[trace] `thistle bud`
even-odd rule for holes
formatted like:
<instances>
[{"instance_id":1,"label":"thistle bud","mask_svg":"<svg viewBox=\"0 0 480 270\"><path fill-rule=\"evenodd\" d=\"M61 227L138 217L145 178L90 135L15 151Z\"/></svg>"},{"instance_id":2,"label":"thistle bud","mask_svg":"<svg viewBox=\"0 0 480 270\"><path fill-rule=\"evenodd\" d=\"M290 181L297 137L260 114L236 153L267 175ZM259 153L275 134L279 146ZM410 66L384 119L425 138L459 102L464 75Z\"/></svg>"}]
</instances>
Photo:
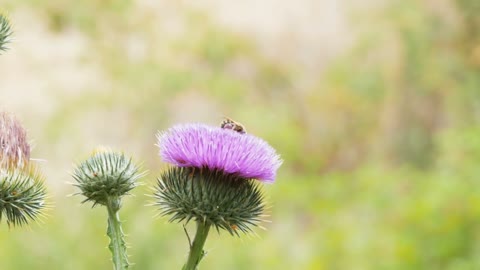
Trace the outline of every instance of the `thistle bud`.
<instances>
[{"instance_id":1,"label":"thistle bud","mask_svg":"<svg viewBox=\"0 0 480 270\"><path fill-rule=\"evenodd\" d=\"M128 194L131 190L137 186L137 180L144 175L133 161L122 153L114 152L107 149L99 149L89 158L78 165L73 172L73 178L78 182L74 185L80 189L80 194L86 197L83 203L89 201L93 202L93 206L97 205L101 205L106 207L108 215L107 225L107 234L110 239L109 248L112 254L112 260L115 270L126 269L131 265L128 260L127 249L119 215L119 211L121 207L121 200L123 196Z\"/></svg>"},{"instance_id":2,"label":"thistle bud","mask_svg":"<svg viewBox=\"0 0 480 270\"><path fill-rule=\"evenodd\" d=\"M107 205L107 202L113 198L118 199L127 194L137 186L137 180L144 175L140 171L139 166L134 163L131 158L126 157L123 153L114 152L107 149L103 149L95 152L90 158L80 163L74 170L73 177L77 182L75 185L80 189L80 193L87 198L82 202L92 201L94 204Z\"/></svg>"}]
</instances>

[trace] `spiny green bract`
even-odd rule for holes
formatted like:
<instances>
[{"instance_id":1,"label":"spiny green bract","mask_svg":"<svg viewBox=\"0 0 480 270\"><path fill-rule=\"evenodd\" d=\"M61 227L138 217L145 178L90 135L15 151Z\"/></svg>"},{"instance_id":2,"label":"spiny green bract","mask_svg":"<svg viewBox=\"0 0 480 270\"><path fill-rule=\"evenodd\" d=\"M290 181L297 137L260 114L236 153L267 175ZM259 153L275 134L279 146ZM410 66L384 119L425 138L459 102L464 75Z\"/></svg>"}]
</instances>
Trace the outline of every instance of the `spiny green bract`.
<instances>
[{"instance_id":1,"label":"spiny green bract","mask_svg":"<svg viewBox=\"0 0 480 270\"><path fill-rule=\"evenodd\" d=\"M155 204L160 207L162 215L174 215L170 218L170 222L175 221L180 222L184 221L188 222L192 219L198 221L208 222L215 226L217 230L223 229L234 235L239 235L239 231L246 233L252 230L252 226L257 226L261 220L265 207L263 195L259 188L258 184L252 179L247 179L234 175L215 170L179 167L172 167L162 173L158 180L154 196L156 200Z\"/></svg>"},{"instance_id":2,"label":"spiny green bract","mask_svg":"<svg viewBox=\"0 0 480 270\"><path fill-rule=\"evenodd\" d=\"M34 170L22 170L17 169L13 170L0 170L0 222L4 217L6 220L8 225L19 226L27 224L30 220L34 220L39 216L41 216L41 210L45 207L46 189L43 183L44 181L43 176Z\"/></svg>"},{"instance_id":3,"label":"spiny green bract","mask_svg":"<svg viewBox=\"0 0 480 270\"><path fill-rule=\"evenodd\" d=\"M4 51L7 49L6 44L9 43L9 39L12 34L11 28L8 20L7 17L0 12L0 51Z\"/></svg>"},{"instance_id":4,"label":"spiny green bract","mask_svg":"<svg viewBox=\"0 0 480 270\"><path fill-rule=\"evenodd\" d=\"M96 204L106 205L109 199L118 198L126 194L137 186L137 180L145 174L140 172L139 166L133 163L131 158L127 158L123 153L117 153L109 150L95 153L89 158L78 165L75 169L72 176L77 181L74 185L80 188L80 194L84 195L86 198L82 203L89 201L93 201L95 207Z\"/></svg>"}]
</instances>

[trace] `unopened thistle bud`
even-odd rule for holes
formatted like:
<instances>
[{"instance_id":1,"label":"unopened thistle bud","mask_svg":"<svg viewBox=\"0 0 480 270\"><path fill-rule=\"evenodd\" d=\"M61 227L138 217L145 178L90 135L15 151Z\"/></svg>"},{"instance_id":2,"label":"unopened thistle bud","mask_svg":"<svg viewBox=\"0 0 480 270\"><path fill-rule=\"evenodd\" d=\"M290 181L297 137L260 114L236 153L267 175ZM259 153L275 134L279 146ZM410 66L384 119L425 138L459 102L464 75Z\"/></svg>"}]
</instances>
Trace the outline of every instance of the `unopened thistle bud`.
<instances>
[{"instance_id":1,"label":"unopened thistle bud","mask_svg":"<svg viewBox=\"0 0 480 270\"><path fill-rule=\"evenodd\" d=\"M119 211L121 207L121 198L138 185L136 181L144 175L140 170L139 166L134 163L131 158L126 157L123 153L114 152L107 149L99 149L89 158L78 165L73 172L73 177L77 183L75 184L80 190L79 194L85 196L84 202L91 201L94 205L101 205L106 207L108 212L107 229L107 234L110 239L109 248L112 254L112 260L115 270L120 270L127 269L129 265L126 245L119 215Z\"/></svg>"},{"instance_id":2,"label":"unopened thistle bud","mask_svg":"<svg viewBox=\"0 0 480 270\"><path fill-rule=\"evenodd\" d=\"M95 205L107 205L107 202L113 198L116 199L128 194L131 190L137 186L137 180L142 177L143 173L141 173L139 167L133 162L131 158L127 157L122 153L114 152L110 150L98 150L89 158L78 165L73 172L73 177L77 183L73 185L78 187L85 198L84 202L91 201Z\"/></svg>"}]
</instances>

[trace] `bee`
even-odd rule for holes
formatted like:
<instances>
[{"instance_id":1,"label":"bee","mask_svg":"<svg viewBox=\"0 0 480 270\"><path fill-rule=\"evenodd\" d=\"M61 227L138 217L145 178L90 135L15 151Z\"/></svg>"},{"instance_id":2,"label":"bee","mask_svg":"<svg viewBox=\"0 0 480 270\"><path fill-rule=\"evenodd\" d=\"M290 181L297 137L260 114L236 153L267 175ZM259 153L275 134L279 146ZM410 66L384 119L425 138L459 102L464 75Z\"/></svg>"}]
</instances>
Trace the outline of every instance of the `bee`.
<instances>
[{"instance_id":1,"label":"bee","mask_svg":"<svg viewBox=\"0 0 480 270\"><path fill-rule=\"evenodd\" d=\"M246 133L246 129L242 124L235 121L227 117L224 117L224 120L221 122L220 127L224 129L229 129L235 131L239 133L244 134Z\"/></svg>"}]
</instances>

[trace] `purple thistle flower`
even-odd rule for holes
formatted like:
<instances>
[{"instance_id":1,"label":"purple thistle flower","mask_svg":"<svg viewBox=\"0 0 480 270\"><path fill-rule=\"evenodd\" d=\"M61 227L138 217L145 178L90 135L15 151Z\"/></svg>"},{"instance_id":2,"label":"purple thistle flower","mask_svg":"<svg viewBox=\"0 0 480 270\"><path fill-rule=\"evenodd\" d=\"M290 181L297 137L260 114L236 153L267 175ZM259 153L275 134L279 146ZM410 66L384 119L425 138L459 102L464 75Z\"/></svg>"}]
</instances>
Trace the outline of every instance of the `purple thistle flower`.
<instances>
[{"instance_id":1,"label":"purple thistle flower","mask_svg":"<svg viewBox=\"0 0 480 270\"><path fill-rule=\"evenodd\" d=\"M184 124L182 125L177 125L157 135L160 154L164 161L168 162L180 167L195 167L199 168L206 167L210 169L218 169L230 174L236 174L244 178L251 178L266 182L274 182L277 170L283 162L277 153L268 143L261 139L249 134L242 134L229 129L224 129L217 127L213 127L202 124Z\"/></svg>"}]
</instances>

